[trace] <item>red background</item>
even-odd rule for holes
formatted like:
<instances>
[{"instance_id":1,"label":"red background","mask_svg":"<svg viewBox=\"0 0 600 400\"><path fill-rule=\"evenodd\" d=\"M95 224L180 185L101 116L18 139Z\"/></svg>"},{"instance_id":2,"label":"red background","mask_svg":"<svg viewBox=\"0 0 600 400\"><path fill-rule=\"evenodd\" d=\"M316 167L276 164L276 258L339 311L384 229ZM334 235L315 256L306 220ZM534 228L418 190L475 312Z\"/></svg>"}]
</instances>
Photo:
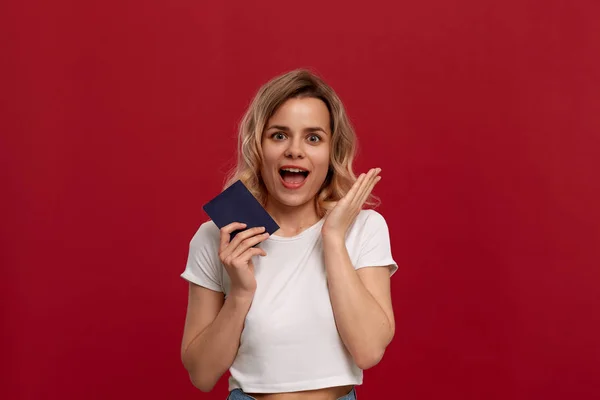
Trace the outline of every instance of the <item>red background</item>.
<instances>
[{"instance_id":1,"label":"red background","mask_svg":"<svg viewBox=\"0 0 600 400\"><path fill-rule=\"evenodd\" d=\"M390 225L394 257L402 267L392 281L398 332L382 363L365 373L365 384L358 389L360 398L437 399L590 399L600 398L600 178L600 41L598 1L477 1L327 2L221 2L128 0L96 2L59 0L54 2L8 1L0 5L1 68L2 284L2 399L225 399L225 379L208 395L193 389L178 358L188 289L179 275L184 267L189 240L205 217L200 206L219 191L226 170L232 165L236 125L257 88L271 77L297 67L313 67L338 91L357 129L361 147L357 171L380 165L384 177L376 192L384 200L380 210Z\"/></svg>"}]
</instances>

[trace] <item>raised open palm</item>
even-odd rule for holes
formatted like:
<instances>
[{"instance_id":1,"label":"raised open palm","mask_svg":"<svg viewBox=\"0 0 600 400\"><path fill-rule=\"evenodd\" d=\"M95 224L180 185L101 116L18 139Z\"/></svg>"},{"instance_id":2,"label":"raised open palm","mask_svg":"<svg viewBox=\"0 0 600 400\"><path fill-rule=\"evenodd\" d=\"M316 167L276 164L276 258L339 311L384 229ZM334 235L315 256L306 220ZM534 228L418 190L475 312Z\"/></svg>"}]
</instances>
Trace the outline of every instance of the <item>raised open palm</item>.
<instances>
[{"instance_id":1,"label":"raised open palm","mask_svg":"<svg viewBox=\"0 0 600 400\"><path fill-rule=\"evenodd\" d=\"M381 171L380 167L369 170L366 174L361 174L350 190L335 206L326 216L321 232L324 237L335 237L343 239L348 229L362 208L372 191L375 185L382 178L378 175Z\"/></svg>"}]
</instances>

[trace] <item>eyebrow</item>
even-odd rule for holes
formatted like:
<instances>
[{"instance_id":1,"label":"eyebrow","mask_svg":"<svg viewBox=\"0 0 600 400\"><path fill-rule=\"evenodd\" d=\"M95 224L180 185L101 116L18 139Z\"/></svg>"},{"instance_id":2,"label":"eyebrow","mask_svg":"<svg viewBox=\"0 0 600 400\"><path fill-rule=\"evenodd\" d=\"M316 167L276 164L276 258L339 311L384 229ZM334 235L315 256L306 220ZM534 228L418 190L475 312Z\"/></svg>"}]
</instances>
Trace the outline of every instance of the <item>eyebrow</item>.
<instances>
[{"instance_id":1,"label":"eyebrow","mask_svg":"<svg viewBox=\"0 0 600 400\"><path fill-rule=\"evenodd\" d=\"M266 129L267 131L273 129L275 129L288 132L290 131L290 128L286 126L278 125L272 125ZM304 129L305 132L315 132L319 131L322 132L326 134L327 133L323 128L319 127L309 127Z\"/></svg>"}]
</instances>

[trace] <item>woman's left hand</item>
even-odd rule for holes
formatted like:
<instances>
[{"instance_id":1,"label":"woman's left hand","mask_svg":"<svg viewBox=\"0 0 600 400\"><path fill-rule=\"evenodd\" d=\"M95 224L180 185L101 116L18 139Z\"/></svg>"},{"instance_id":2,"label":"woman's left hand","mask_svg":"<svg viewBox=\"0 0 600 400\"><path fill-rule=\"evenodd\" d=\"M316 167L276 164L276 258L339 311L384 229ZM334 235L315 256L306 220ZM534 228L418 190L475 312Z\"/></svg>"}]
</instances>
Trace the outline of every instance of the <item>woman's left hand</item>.
<instances>
[{"instance_id":1,"label":"woman's left hand","mask_svg":"<svg viewBox=\"0 0 600 400\"><path fill-rule=\"evenodd\" d=\"M353 222L371 193L375 185L382 178L377 175L381 172L380 168L370 169L367 174L361 174L350 190L334 207L327 215L321 231L323 238L330 238L344 240L347 230Z\"/></svg>"}]
</instances>

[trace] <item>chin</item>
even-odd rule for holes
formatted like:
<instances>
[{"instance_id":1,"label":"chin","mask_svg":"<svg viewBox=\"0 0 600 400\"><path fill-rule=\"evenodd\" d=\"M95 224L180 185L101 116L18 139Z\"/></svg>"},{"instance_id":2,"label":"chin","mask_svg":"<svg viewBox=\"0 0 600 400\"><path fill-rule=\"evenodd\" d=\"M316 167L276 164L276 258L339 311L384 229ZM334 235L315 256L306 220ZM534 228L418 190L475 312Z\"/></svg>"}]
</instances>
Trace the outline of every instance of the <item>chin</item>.
<instances>
[{"instance_id":1,"label":"chin","mask_svg":"<svg viewBox=\"0 0 600 400\"><path fill-rule=\"evenodd\" d=\"M287 207L298 207L303 206L314 201L316 193L312 194L290 193L280 193L276 192L269 195L270 198L281 205Z\"/></svg>"},{"instance_id":2,"label":"chin","mask_svg":"<svg viewBox=\"0 0 600 400\"><path fill-rule=\"evenodd\" d=\"M290 207L297 207L302 206L310 202L314 199L314 197L310 198L301 197L295 196L280 196L282 197L277 196L276 199L279 203L285 206Z\"/></svg>"}]
</instances>

